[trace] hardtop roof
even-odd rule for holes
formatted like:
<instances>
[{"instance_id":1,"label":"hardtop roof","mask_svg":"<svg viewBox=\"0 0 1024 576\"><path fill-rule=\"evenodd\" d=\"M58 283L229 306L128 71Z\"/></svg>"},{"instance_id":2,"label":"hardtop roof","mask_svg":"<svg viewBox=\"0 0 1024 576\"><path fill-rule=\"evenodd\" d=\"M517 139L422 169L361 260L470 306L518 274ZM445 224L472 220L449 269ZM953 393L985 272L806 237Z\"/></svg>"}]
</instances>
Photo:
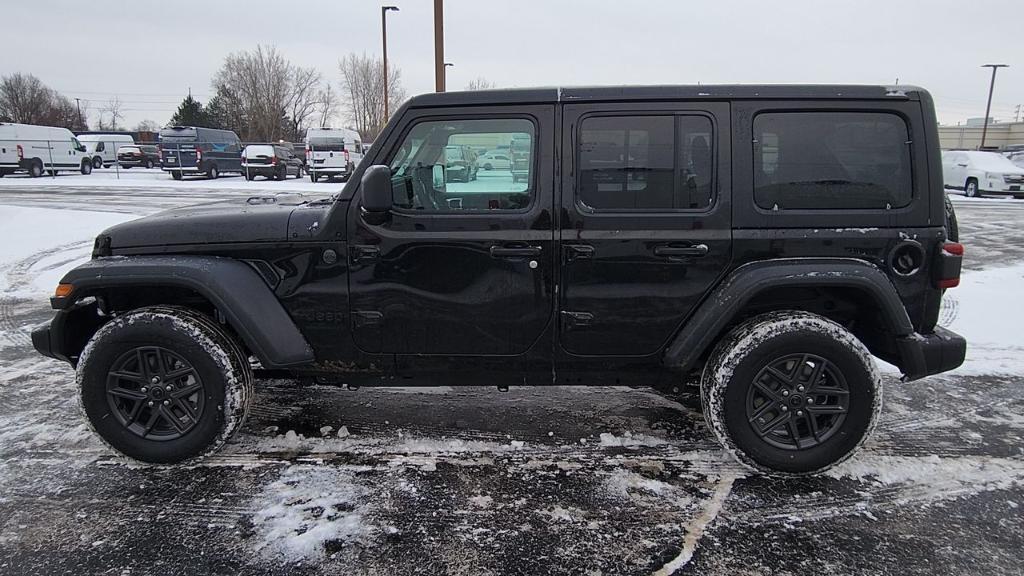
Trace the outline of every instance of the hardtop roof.
<instances>
[{"instance_id":1,"label":"hardtop roof","mask_svg":"<svg viewBox=\"0 0 1024 576\"><path fill-rule=\"evenodd\" d=\"M917 86L847 85L773 85L674 85L522 88L422 94L414 97L408 103L408 107L426 107L495 104L565 103L594 101L693 100L793 99L865 100L916 100L924 97L929 98L927 91Z\"/></svg>"}]
</instances>

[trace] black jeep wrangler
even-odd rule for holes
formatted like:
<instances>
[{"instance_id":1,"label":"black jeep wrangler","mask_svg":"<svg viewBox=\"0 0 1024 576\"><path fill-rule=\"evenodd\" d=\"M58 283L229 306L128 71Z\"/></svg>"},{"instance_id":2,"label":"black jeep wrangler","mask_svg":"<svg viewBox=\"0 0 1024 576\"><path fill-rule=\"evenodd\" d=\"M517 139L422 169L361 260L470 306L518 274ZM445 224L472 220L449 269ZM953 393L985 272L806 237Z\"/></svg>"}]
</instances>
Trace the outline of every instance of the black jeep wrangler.
<instances>
[{"instance_id":1,"label":"black jeep wrangler","mask_svg":"<svg viewBox=\"0 0 1024 576\"><path fill-rule=\"evenodd\" d=\"M510 90L421 95L399 110L339 195L328 199L281 196L179 209L113 227L97 237L92 260L64 276L51 303L57 316L32 334L37 351L75 365L86 417L107 443L128 456L150 462L180 462L215 450L240 426L250 405L254 377L285 376L352 385L634 385L673 388L698 379L710 430L742 462L758 470L787 474L818 472L848 457L864 441L878 416L882 394L873 355L900 368L907 381L953 369L965 359L965 339L936 325L943 291L958 284L963 248L949 232L932 97L923 89L864 86L657 87ZM445 149L451 146L526 150L521 178L512 169L480 172L476 181L452 182L445 175Z\"/></svg>"}]
</instances>

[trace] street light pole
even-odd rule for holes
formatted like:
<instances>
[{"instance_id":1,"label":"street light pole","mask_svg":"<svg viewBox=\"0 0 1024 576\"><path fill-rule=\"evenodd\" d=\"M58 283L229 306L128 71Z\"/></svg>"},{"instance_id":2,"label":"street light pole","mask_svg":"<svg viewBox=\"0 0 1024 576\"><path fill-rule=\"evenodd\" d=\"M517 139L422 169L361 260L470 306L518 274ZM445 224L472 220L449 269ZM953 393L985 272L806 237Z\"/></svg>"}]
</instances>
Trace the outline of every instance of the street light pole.
<instances>
[{"instance_id":1,"label":"street light pole","mask_svg":"<svg viewBox=\"0 0 1024 576\"><path fill-rule=\"evenodd\" d=\"M434 32L435 54L435 78L436 92L445 92L444 42L443 23L443 0L434 0Z\"/></svg>"},{"instance_id":2,"label":"street light pole","mask_svg":"<svg viewBox=\"0 0 1024 576\"><path fill-rule=\"evenodd\" d=\"M388 92L389 86L389 80L387 60L387 40L386 17L388 11L399 11L398 6L381 6L382 22L383 63L383 89L384 111L384 122L386 123L389 118L389 97Z\"/></svg>"},{"instance_id":3,"label":"street light pole","mask_svg":"<svg viewBox=\"0 0 1024 576\"><path fill-rule=\"evenodd\" d=\"M985 146L991 103L997 69L1003 67L1008 67L1008 65L1002 64L986 64L981 67L988 67L992 68L992 72L985 115L983 123L983 132L981 142L979 149L983 149Z\"/></svg>"}]
</instances>

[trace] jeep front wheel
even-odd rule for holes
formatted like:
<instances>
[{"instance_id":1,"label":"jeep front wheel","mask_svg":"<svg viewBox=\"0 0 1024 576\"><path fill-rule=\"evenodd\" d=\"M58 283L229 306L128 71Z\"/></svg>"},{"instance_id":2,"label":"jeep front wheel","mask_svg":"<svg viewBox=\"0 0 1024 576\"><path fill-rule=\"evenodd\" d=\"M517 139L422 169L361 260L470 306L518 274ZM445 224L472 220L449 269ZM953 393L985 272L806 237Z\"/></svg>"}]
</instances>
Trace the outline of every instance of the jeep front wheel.
<instances>
[{"instance_id":1,"label":"jeep front wheel","mask_svg":"<svg viewBox=\"0 0 1024 576\"><path fill-rule=\"evenodd\" d=\"M874 425L881 406L880 376L869 352L859 340L839 324L820 316L802 312L791 311L765 314L747 321L730 332L716 347L705 368L701 385L702 404L708 425L721 444L742 463L758 471L782 475L797 475L821 472L849 458L868 436Z\"/></svg>"},{"instance_id":2,"label":"jeep front wheel","mask_svg":"<svg viewBox=\"0 0 1024 576\"><path fill-rule=\"evenodd\" d=\"M176 463L210 453L219 448L243 423L252 394L252 372L240 348L224 330L210 319L190 310L168 307L142 308L122 315L102 326L87 344L77 368L82 407L90 424L108 445L129 457L150 463Z\"/></svg>"}]
</instances>

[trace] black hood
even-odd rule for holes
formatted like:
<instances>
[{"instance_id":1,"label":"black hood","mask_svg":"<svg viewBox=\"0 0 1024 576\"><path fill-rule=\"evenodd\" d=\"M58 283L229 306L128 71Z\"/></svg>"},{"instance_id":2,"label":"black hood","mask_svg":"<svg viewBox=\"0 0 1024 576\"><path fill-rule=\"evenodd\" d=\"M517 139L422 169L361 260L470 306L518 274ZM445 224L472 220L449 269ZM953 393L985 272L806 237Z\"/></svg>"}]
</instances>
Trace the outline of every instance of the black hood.
<instances>
[{"instance_id":1,"label":"black hood","mask_svg":"<svg viewBox=\"0 0 1024 576\"><path fill-rule=\"evenodd\" d=\"M112 250L131 248L182 245L284 241L289 238L289 220L295 211L325 213L330 204L325 197L313 197L300 194L280 194L272 196L256 196L245 199L232 200L173 209L114 226L101 233L97 245L105 244ZM318 214L303 214L302 220L318 221Z\"/></svg>"}]
</instances>

